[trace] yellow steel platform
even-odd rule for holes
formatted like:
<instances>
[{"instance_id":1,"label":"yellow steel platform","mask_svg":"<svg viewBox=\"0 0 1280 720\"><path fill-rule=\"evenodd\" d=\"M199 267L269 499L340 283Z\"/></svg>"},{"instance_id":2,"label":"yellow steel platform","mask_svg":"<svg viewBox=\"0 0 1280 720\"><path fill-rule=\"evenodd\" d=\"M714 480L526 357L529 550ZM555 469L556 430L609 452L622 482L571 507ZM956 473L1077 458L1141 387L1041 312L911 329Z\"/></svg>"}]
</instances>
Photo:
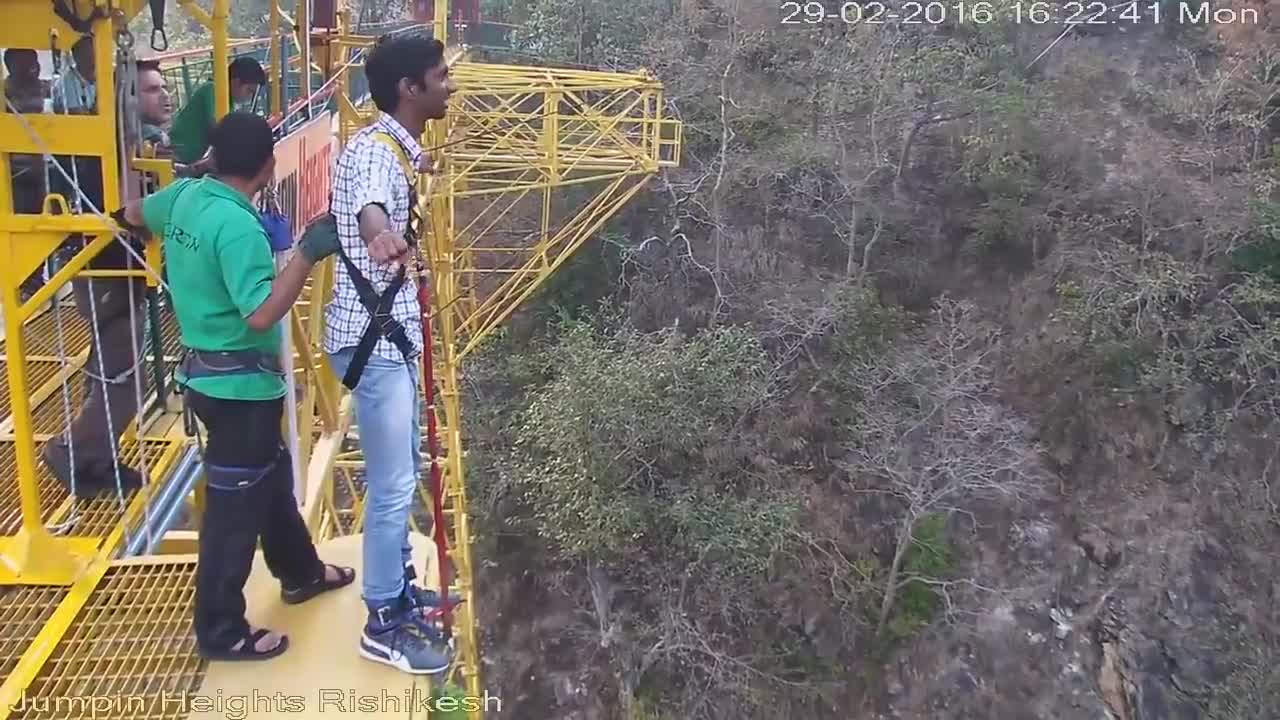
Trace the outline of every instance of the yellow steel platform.
<instances>
[{"instance_id":1,"label":"yellow steel platform","mask_svg":"<svg viewBox=\"0 0 1280 720\"><path fill-rule=\"evenodd\" d=\"M421 180L424 249L431 274L432 364L436 401L425 413L436 422L446 545L452 591L467 599L452 615L456 660L446 679L458 703L429 713L421 711L423 682L374 665L356 654L355 636L364 618L357 584L298 608L284 607L259 564L247 590L250 622L289 632L293 648L283 656L263 663L209 665L196 656L191 624L197 528L170 531L152 556L123 558L192 441L185 435L174 396L157 397L149 359L142 377L147 402L157 406L140 429L131 425L120 440L123 460L149 469L150 485L128 496L73 501L37 462L41 445L67 426L66 405L77 406L91 331L69 300L37 312L110 238L110 225L100 215L16 215L10 190L0 187L0 294L7 336L0 357L8 380L0 393L0 718L116 718L134 720L237 716L226 700L268 690L270 699L247 708L247 717L380 716L482 719L492 705L479 672L460 380L463 361L658 172L680 162L680 123L667 117L661 87L651 75L469 63L440 19L431 30L448 45L456 92L447 119L432 123L422 140L437 162L434 174ZM325 560L358 566L364 490L363 465L352 431L351 400L323 359L321 304L332 286L332 260L319 265L287 324L292 340L303 513ZM305 152L325 145L336 127L338 147L376 112L352 91L351 70L374 38L352 33L349 13L340 11L337 29L310 32L309 2L298 2L292 19L271 3L271 67L279 67L282 46L294 43L294 64L317 69L330 80L311 94L336 102L336 119L322 113L280 142L277 181L328 182L302 173ZM0 115L0 177L8 174L13 153L77 153L102 157L106 175L116 177L117 109L104 101L95 116ZM114 86L117 53L131 42L126 23L146 7L142 0L68 0L77 18L90 18L99 83ZM0 27L0 47L69 48L79 33L44 0L4 0L12 21ZM179 6L209 31L217 113L228 109L228 0L212 0L210 11L185 0ZM31 301L20 302L16 286L71 231L84 232L90 240ZM180 349L172 313L161 309L162 356L170 369ZM424 469L413 527L432 510L430 479ZM132 159L167 182L174 175L168 162ZM418 560L436 562L430 539L420 536ZM120 195L109 182L102 210L119 207ZM146 253L153 272L161 267L155 239ZM448 18L447 0L436 0L435 18ZM281 89L272 83L273 106L280 107ZM407 691L410 708L394 705Z\"/></svg>"},{"instance_id":2,"label":"yellow steel platform","mask_svg":"<svg viewBox=\"0 0 1280 720\"><path fill-rule=\"evenodd\" d=\"M290 718L335 715L345 718L426 718L423 704L432 702L433 684L429 676L415 676L357 657L357 647L365 613L359 590L362 534L331 539L317 546L323 561L357 568L357 582L297 606L284 605L279 598L279 586L258 556L246 592L249 622L288 634L290 647L283 655L264 662L212 663L189 705L191 720L225 720L229 713L248 711L255 720L285 720ZM435 550L429 538L416 533L411 535L415 560L431 559ZM425 574L429 583L439 582L433 563Z\"/></svg>"}]
</instances>

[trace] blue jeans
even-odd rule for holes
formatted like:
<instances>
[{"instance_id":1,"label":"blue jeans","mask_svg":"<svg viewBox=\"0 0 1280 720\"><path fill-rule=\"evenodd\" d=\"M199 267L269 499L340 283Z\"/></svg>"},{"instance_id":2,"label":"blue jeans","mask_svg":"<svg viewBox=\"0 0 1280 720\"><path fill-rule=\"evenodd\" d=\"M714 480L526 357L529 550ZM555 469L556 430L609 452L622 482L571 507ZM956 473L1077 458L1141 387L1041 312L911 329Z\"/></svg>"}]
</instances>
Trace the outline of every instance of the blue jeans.
<instances>
[{"instance_id":1,"label":"blue jeans","mask_svg":"<svg viewBox=\"0 0 1280 720\"><path fill-rule=\"evenodd\" d=\"M402 357L392 360L374 353L370 357L352 395L361 451L364 457L366 490L363 550L363 598L372 603L392 601L403 592L405 565L410 564L412 548L408 538L410 514L420 470L421 456L420 418L422 406L418 362L404 363ZM354 353L354 346L329 355L332 368L339 378L345 374Z\"/></svg>"}]
</instances>

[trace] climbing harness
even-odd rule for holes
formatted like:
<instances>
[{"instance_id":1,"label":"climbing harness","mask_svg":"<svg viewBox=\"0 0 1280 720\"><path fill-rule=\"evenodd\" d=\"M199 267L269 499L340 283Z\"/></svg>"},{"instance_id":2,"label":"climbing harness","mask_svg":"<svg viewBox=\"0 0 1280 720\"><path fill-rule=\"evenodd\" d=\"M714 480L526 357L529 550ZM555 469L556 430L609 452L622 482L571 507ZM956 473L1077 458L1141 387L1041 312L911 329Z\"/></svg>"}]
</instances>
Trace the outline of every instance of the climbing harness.
<instances>
[{"instance_id":1,"label":"climbing harness","mask_svg":"<svg viewBox=\"0 0 1280 720\"><path fill-rule=\"evenodd\" d=\"M184 348L184 354L179 366L182 374L187 380L264 373L284 377L285 372L277 355L257 350L225 351L207 351Z\"/></svg>"},{"instance_id":2,"label":"climbing harness","mask_svg":"<svg viewBox=\"0 0 1280 720\"><path fill-rule=\"evenodd\" d=\"M247 490L255 486L272 471L276 468L285 452L285 447L279 447L277 455L268 464L261 466L225 466L203 462L208 489L223 491L240 491Z\"/></svg>"},{"instance_id":3,"label":"climbing harness","mask_svg":"<svg viewBox=\"0 0 1280 720\"><path fill-rule=\"evenodd\" d=\"M354 390L380 337L385 337L399 350L406 362L410 362L416 353L402 324L392 316L393 305L408 275L404 264L400 267L393 279L383 293L377 293L370 282L357 268L339 243L338 255L346 268L359 300L371 317L341 382L350 390ZM392 148L401 164L409 186L409 220L406 224L405 238L410 247L416 247L417 243L414 231L417 200L415 173L404 150L396 140L385 131L373 132L373 137ZM336 232L336 223L331 213L320 221L325 227L312 226L308 231Z\"/></svg>"},{"instance_id":4,"label":"climbing harness","mask_svg":"<svg viewBox=\"0 0 1280 720\"><path fill-rule=\"evenodd\" d=\"M433 513L433 532L440 580L439 607L425 613L421 624L440 619L444 640L453 647L451 610L456 603L451 602L448 590L451 573L444 527L443 488L436 418L430 313L431 302L426 262L416 236L418 213L416 173L403 147L387 132L375 131L373 137L391 148L395 153L409 186L409 216L405 231L405 239L413 254L413 275L418 285L417 297L422 320L423 354L422 358L424 403L427 416L428 456ZM411 271L403 264L383 294L379 295L346 255L339 242L339 256L346 267L361 303L370 314L370 321L356 349L342 383L350 389L354 389L380 334L389 339L399 349L407 363L414 362L414 352L403 325L391 316L391 309L395 298ZM336 232L336 222L331 212L307 231ZM411 568L410 579L416 576L416 571Z\"/></svg>"}]
</instances>

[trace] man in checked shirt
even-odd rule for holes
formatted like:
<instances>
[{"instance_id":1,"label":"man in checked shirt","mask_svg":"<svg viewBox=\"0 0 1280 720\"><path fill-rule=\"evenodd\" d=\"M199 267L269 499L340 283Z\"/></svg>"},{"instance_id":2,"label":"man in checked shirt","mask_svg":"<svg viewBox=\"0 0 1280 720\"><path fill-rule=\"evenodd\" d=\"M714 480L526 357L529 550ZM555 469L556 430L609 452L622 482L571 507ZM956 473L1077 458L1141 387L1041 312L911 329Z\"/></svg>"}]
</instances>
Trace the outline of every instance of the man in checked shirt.
<instances>
[{"instance_id":1,"label":"man in checked shirt","mask_svg":"<svg viewBox=\"0 0 1280 720\"><path fill-rule=\"evenodd\" d=\"M442 44L420 31L385 35L373 46L364 66L373 101L381 112L377 120L352 138L338 159L333 185L332 212L341 244L332 299L326 308L325 350L335 371L352 391L361 448L365 461L367 490L363 544L363 594L369 614L360 643L360 655L416 675L446 671L451 659L426 621L425 612L441 603L438 594L412 584L415 575L408 536L410 512L420 468L422 393L418 382L423 329L415 282L404 274L417 238L417 171L426 162L419 141L428 120L444 118L453 88Z\"/></svg>"}]
</instances>

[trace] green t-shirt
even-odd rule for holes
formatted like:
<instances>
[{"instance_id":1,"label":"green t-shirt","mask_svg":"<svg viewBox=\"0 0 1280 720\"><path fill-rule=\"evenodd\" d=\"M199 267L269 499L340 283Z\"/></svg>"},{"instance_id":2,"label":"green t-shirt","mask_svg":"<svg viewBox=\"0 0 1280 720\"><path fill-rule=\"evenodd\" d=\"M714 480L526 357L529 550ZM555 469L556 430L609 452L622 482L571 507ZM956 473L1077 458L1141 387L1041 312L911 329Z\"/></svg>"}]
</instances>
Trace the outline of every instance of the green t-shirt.
<instances>
[{"instance_id":1,"label":"green t-shirt","mask_svg":"<svg viewBox=\"0 0 1280 720\"><path fill-rule=\"evenodd\" d=\"M234 351L256 349L278 355L283 344L278 324L265 332L255 332L245 321L269 296L276 273L272 253L257 211L242 193L213 177L178 180L143 201L143 215L149 231L163 237L164 263L182 343L189 348L210 351ZM212 398L241 400L266 400L284 397L287 388L282 377L268 373L260 373L189 379L177 372L176 381Z\"/></svg>"},{"instance_id":2,"label":"green t-shirt","mask_svg":"<svg viewBox=\"0 0 1280 720\"><path fill-rule=\"evenodd\" d=\"M174 154L174 158L177 162L188 164L200 159L209 147L208 131L214 125L215 107L214 87L212 82L207 82L200 85L194 92L188 101L174 116L169 134Z\"/></svg>"}]
</instances>

